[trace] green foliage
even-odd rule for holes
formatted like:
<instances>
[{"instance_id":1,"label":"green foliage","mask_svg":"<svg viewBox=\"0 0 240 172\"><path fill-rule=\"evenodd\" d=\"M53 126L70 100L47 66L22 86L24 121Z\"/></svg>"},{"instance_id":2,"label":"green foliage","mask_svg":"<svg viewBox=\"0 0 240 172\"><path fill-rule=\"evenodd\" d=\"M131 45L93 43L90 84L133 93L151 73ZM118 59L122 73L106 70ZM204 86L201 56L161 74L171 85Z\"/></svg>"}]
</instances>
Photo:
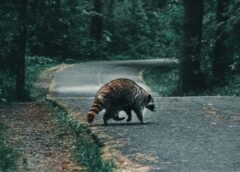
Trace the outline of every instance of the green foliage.
<instances>
[{"instance_id":1,"label":"green foliage","mask_svg":"<svg viewBox=\"0 0 240 172\"><path fill-rule=\"evenodd\" d=\"M30 94L29 92L31 89L33 84L36 80L39 73L41 71L48 67L58 64L58 61L45 57L40 57L36 56L30 57L28 56L25 58L26 62L25 61L26 67L25 71L26 75L26 84L25 88L26 92L26 98L30 98ZM14 75L7 71L3 70L0 69L0 104L5 103L7 103L15 100L15 75Z\"/></svg>"},{"instance_id":2,"label":"green foliage","mask_svg":"<svg viewBox=\"0 0 240 172\"><path fill-rule=\"evenodd\" d=\"M223 26L224 30L227 34L227 38L223 43L226 47L226 54L228 58L228 61L230 61L230 65L228 66L228 70L226 74L226 85L228 85L234 77L231 76L240 72L240 46L239 42L240 38L239 26L240 22L240 1L236 0L230 1L229 5L225 7L227 11L224 15L227 19L226 21L221 23L217 23L217 19L216 13L217 5L218 1L214 0L207 0L205 4L205 10L203 24L203 40L202 57L203 57L201 65L202 71L206 74L207 78L207 84L211 87L215 87L212 82L216 79L212 77L212 61L214 48L216 40L216 30L219 25Z\"/></svg>"},{"instance_id":3,"label":"green foliage","mask_svg":"<svg viewBox=\"0 0 240 172\"><path fill-rule=\"evenodd\" d=\"M93 10L93 3L85 0L81 1L61 1L60 7L58 0L49 1L48 3L29 0L29 6L28 29L29 35L27 45L29 55L47 56L52 57L81 59L96 59L100 60L108 57L122 55L131 58L143 58L146 56L150 56L154 58L165 57L176 57L178 52L181 28L182 8L181 2L173 1L164 2L148 1L138 0L140 1L114 1L114 0L103 2L103 9L101 15L104 23L102 40L98 43L90 39L89 32L91 18L95 13Z\"/></svg>"},{"instance_id":4,"label":"green foliage","mask_svg":"<svg viewBox=\"0 0 240 172\"><path fill-rule=\"evenodd\" d=\"M32 87L32 85L36 80L39 73L40 72L45 69L51 66L58 64L58 61L54 60L50 58L45 57L33 56L32 57L28 56L24 59L26 60L25 66L26 64L26 86L28 90Z\"/></svg>"},{"instance_id":5,"label":"green foliage","mask_svg":"<svg viewBox=\"0 0 240 172\"><path fill-rule=\"evenodd\" d=\"M110 24L107 25L106 28L111 34L111 41L109 45L111 49L110 49L113 56L118 55L122 55L130 57L128 58L141 59L146 58L146 56L154 58L161 58L163 57L172 58L177 56L179 44L178 44L180 37L181 19L182 7L179 3L174 4L170 3L162 8L157 8L150 3L143 1L119 1L115 3L113 10L113 16Z\"/></svg>"},{"instance_id":6,"label":"green foliage","mask_svg":"<svg viewBox=\"0 0 240 172\"><path fill-rule=\"evenodd\" d=\"M240 1L238 0L232 0L228 8L228 12L227 14L229 17L226 23L226 30L228 34L228 39L226 40L226 44L228 45L230 57L232 58L232 63L230 66L231 70L236 73L239 73L240 71L240 41L239 43L240 37L240 29L239 31L240 25Z\"/></svg>"},{"instance_id":7,"label":"green foliage","mask_svg":"<svg viewBox=\"0 0 240 172\"><path fill-rule=\"evenodd\" d=\"M85 171L90 172L94 171L99 172L111 172L114 166L114 164L112 160L103 160L102 155L102 149L99 147L103 145L102 144L94 135L90 133L89 129L85 126L77 121L70 118L68 114L64 109L54 102L49 101L50 107L60 123L65 124L67 124L75 134L76 136L76 140L74 146L73 145L74 148L72 153L75 160L85 166Z\"/></svg>"},{"instance_id":8,"label":"green foliage","mask_svg":"<svg viewBox=\"0 0 240 172\"><path fill-rule=\"evenodd\" d=\"M102 38L100 42L90 39L90 25L92 17L97 14L93 8L93 1L86 0L76 1L59 0L43 1L28 0L28 5L27 28L27 47L26 51L28 56L44 56L57 59L92 60L120 60L135 59L158 58L179 58L181 50L182 34L183 4L182 0L139 0L133 1L127 0L115 1L117 0L102 1L102 11L96 15L102 16L103 22L103 27ZM213 53L216 40L216 30L219 25L223 25L227 35L227 39L223 42L227 49L226 55L230 64L228 67L227 78L234 74L239 74L240 70L240 30L240 0L232 0L226 8L227 21L221 23L217 23L216 9L219 1L215 0L206 0L204 7L203 28L201 70L207 77L207 84L212 87L214 82L212 61L214 53ZM0 4L0 47L0 102L8 101L14 99L14 94L15 71L17 67L16 59L17 25L17 20L18 16L16 2L12 0L5 1ZM27 72L27 78L31 78L34 69L28 68L30 72ZM31 85L28 81L27 86Z\"/></svg>"},{"instance_id":9,"label":"green foliage","mask_svg":"<svg viewBox=\"0 0 240 172\"><path fill-rule=\"evenodd\" d=\"M6 144L6 139L5 141L6 135L4 133L5 129L4 125L0 121L0 171L4 172L8 172L15 171L17 168L17 162L19 155L14 149L7 145Z\"/></svg>"}]
</instances>

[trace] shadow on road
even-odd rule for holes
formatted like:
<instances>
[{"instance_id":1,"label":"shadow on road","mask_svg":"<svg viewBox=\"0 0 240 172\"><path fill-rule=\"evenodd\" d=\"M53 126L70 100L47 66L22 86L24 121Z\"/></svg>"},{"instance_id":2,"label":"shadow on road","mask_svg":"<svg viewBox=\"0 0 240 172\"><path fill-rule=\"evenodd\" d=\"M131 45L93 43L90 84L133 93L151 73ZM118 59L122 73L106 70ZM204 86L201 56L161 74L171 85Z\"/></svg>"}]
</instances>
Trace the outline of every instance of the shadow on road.
<instances>
[{"instance_id":1,"label":"shadow on road","mask_svg":"<svg viewBox=\"0 0 240 172\"><path fill-rule=\"evenodd\" d=\"M91 126L102 126L106 127L111 126L125 126L140 125L154 125L159 123L155 122L146 122L142 124L143 123L138 122L135 122L131 123L111 123L107 125L101 124L94 124Z\"/></svg>"}]
</instances>

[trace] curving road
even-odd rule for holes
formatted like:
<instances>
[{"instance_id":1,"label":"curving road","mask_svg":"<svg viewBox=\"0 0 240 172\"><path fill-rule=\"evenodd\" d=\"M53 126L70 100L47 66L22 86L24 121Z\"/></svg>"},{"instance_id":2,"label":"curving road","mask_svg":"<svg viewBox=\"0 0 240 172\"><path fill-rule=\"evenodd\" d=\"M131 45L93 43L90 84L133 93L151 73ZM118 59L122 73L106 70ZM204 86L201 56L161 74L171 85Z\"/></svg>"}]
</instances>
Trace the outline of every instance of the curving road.
<instances>
[{"instance_id":1,"label":"curving road","mask_svg":"<svg viewBox=\"0 0 240 172\"><path fill-rule=\"evenodd\" d=\"M153 92L156 101L157 111L153 113L146 110L144 113L144 120L147 124L141 125L135 117L131 123L124 122L110 122L110 126L103 126L102 115L98 115L91 129L96 132L101 131L98 137L105 139L108 146L120 151L122 155L140 166L136 166L135 170L129 170L126 166L126 171L182 171L207 171L211 172L240 171L240 116L239 97L162 97ZM156 66L160 66L171 64L172 60L145 60L133 61L90 62L75 64L61 70L54 75L52 82L50 94L51 98L61 103L82 117L89 109L94 96L98 89L105 83L113 79L123 77L132 79L148 90L150 89L144 83L140 74L143 69ZM109 137L101 136L102 132ZM122 113L120 115L124 116L126 114Z\"/></svg>"}]
</instances>

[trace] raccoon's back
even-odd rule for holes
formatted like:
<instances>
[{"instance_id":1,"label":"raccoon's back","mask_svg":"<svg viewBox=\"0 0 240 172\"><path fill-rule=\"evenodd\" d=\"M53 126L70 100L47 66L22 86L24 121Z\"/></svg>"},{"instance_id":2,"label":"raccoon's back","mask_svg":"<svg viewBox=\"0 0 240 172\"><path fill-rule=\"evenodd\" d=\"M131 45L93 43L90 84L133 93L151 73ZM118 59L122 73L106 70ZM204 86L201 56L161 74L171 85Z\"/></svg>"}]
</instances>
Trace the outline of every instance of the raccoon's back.
<instances>
[{"instance_id":1,"label":"raccoon's back","mask_svg":"<svg viewBox=\"0 0 240 172\"><path fill-rule=\"evenodd\" d=\"M122 78L118 79L116 79L109 82L102 86L97 93L96 96L99 96L101 94L110 95L114 95L116 97L122 97L126 94L128 93L132 93L135 90L140 88L138 88L139 86L133 81L128 79Z\"/></svg>"},{"instance_id":2,"label":"raccoon's back","mask_svg":"<svg viewBox=\"0 0 240 172\"><path fill-rule=\"evenodd\" d=\"M136 97L139 93L142 94L143 90L140 86L139 86L133 81L128 79L122 78L114 80L113 80L102 86L96 95L96 98L103 101L105 105L106 104L116 104L121 105L133 103L135 101Z\"/></svg>"}]
</instances>

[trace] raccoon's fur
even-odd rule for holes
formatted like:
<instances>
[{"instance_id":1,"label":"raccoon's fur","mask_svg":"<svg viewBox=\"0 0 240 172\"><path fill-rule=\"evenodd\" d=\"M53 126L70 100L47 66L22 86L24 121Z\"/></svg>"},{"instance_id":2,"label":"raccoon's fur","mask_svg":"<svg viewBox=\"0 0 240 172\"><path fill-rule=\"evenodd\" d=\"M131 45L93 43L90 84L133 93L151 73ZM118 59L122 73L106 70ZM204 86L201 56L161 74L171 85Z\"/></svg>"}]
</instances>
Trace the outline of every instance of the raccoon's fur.
<instances>
[{"instance_id":1,"label":"raccoon's fur","mask_svg":"<svg viewBox=\"0 0 240 172\"><path fill-rule=\"evenodd\" d=\"M133 81L128 79L122 78L121 78L109 82L102 86L99 90L96 95L93 103L90 110L87 114L87 119L89 123L93 122L94 119L96 114L98 114L101 110L105 109L106 111L103 117L104 124L107 124L108 119L112 119L118 121L125 119L125 117L119 117L118 114L119 111L125 111L128 117L127 122L131 121L131 111L133 110L136 114L141 123L143 123L143 112L144 106L152 111L154 111L155 106L153 98L152 98L151 94L150 94L138 85Z\"/></svg>"}]
</instances>

